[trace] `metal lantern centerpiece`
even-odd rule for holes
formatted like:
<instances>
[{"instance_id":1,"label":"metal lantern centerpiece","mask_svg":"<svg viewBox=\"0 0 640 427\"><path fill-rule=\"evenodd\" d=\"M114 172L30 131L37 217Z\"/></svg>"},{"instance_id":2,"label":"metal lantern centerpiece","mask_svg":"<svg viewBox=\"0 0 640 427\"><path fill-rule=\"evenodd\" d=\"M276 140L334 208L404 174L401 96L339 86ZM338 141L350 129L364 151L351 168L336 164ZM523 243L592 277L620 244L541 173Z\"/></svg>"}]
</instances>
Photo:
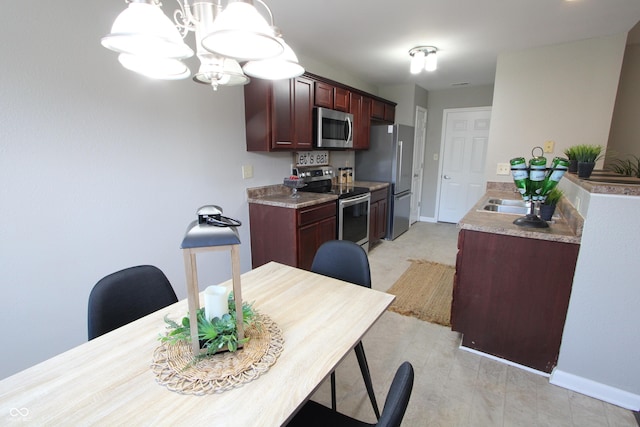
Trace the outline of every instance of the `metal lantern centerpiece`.
<instances>
[{"instance_id":1,"label":"metal lantern centerpiece","mask_svg":"<svg viewBox=\"0 0 640 427\"><path fill-rule=\"evenodd\" d=\"M217 206L204 206L198 210L198 220L190 223L181 245L183 251L187 281L187 292L192 346L194 357L203 352L199 344L197 314L200 304L196 259L196 255L201 252L227 250L231 250L231 258L233 293L235 304L237 337L239 342L238 348L242 347L242 341L244 337L242 301L241 291L239 250L240 240L236 227L242 224L238 221L221 216L222 209Z\"/></svg>"}]
</instances>

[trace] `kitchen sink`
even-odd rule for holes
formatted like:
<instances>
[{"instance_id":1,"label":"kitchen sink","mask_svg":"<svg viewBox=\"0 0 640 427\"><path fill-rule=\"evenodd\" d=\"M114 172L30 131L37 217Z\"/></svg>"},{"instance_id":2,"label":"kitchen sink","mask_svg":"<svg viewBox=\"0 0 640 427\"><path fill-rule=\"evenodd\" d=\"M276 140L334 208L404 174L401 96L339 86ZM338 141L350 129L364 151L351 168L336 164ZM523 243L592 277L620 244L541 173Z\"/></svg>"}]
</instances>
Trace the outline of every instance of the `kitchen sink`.
<instances>
[{"instance_id":1,"label":"kitchen sink","mask_svg":"<svg viewBox=\"0 0 640 427\"><path fill-rule=\"evenodd\" d=\"M523 200L509 199L503 199L491 198L493 199L489 199L486 203L490 204L508 206L512 206L527 207L527 203Z\"/></svg>"},{"instance_id":2,"label":"kitchen sink","mask_svg":"<svg viewBox=\"0 0 640 427\"><path fill-rule=\"evenodd\" d=\"M495 204L487 203L483 208L484 211L503 213L511 214L524 215L528 213L529 208L526 206L521 206L501 204Z\"/></svg>"},{"instance_id":3,"label":"kitchen sink","mask_svg":"<svg viewBox=\"0 0 640 427\"><path fill-rule=\"evenodd\" d=\"M526 215L529 211L529 203L521 199L513 199L489 198L484 204L480 211L501 213L505 214L522 215Z\"/></svg>"}]
</instances>

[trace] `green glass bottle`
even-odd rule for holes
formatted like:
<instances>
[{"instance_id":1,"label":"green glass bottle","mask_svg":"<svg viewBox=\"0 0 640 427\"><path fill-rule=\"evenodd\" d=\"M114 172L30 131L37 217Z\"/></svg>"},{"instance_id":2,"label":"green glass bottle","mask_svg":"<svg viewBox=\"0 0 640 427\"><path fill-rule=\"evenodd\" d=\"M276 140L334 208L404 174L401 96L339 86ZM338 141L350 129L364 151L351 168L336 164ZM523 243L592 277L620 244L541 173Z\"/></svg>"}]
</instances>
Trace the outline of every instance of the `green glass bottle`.
<instances>
[{"instance_id":1,"label":"green glass bottle","mask_svg":"<svg viewBox=\"0 0 640 427\"><path fill-rule=\"evenodd\" d=\"M510 160L511 170L512 176L518 192L521 194L522 198L526 201L530 200L530 195L528 191L528 183L529 173L527 169L525 157L518 157Z\"/></svg>"},{"instance_id":2,"label":"green glass bottle","mask_svg":"<svg viewBox=\"0 0 640 427\"><path fill-rule=\"evenodd\" d=\"M530 159L529 164L530 170L529 174L530 188L531 200L536 201L541 199L540 195L546 174L546 169L547 159L541 156Z\"/></svg>"},{"instance_id":3,"label":"green glass bottle","mask_svg":"<svg viewBox=\"0 0 640 427\"><path fill-rule=\"evenodd\" d=\"M568 170L569 164L569 160L565 158L559 157L555 157L552 161L550 170L548 172L542 185L541 192L540 190L541 201L544 201L553 188L555 188L558 183L564 174Z\"/></svg>"}]
</instances>

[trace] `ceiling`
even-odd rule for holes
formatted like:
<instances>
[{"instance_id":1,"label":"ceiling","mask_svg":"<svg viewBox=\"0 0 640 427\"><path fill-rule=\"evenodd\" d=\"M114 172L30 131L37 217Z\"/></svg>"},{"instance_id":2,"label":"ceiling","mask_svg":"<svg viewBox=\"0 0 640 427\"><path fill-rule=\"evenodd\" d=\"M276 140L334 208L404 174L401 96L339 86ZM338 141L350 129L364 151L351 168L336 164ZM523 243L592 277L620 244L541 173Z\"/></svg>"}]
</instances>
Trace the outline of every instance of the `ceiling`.
<instances>
[{"instance_id":1,"label":"ceiling","mask_svg":"<svg viewBox=\"0 0 640 427\"><path fill-rule=\"evenodd\" d=\"M299 54L344 70L370 84L379 86L414 83L428 90L446 89L463 85L479 86L494 83L497 56L502 53L622 33L630 30L640 19L640 0L389 0L265 0L273 12L275 23L281 30L287 43ZM439 49L438 70L430 73L424 72L416 76L409 74L410 48L421 45L433 45Z\"/></svg>"}]
</instances>

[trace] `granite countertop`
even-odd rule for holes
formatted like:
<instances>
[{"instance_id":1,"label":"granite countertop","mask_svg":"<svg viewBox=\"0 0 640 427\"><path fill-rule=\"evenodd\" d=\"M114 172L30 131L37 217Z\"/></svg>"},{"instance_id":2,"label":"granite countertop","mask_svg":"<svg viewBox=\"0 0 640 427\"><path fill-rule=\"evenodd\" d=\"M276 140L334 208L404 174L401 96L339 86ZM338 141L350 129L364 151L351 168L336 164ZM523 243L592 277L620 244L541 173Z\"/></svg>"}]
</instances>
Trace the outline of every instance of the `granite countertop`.
<instances>
[{"instance_id":1,"label":"granite countertop","mask_svg":"<svg viewBox=\"0 0 640 427\"><path fill-rule=\"evenodd\" d=\"M601 170L594 170L590 178L583 179L572 173L565 173L563 177L569 180L591 193L619 195L640 196L640 178L625 176Z\"/></svg>"},{"instance_id":2,"label":"granite countertop","mask_svg":"<svg viewBox=\"0 0 640 427\"><path fill-rule=\"evenodd\" d=\"M297 193L300 197L296 198L292 198L292 189L288 188L281 184L260 187L248 188L247 193L248 202L251 203L282 207L287 208L298 209L337 200L338 196L334 194L313 193L300 191ZM389 183L381 182L355 181L354 186L366 187L373 191L384 188L389 186Z\"/></svg>"},{"instance_id":3,"label":"granite countertop","mask_svg":"<svg viewBox=\"0 0 640 427\"><path fill-rule=\"evenodd\" d=\"M561 242L573 244L580 244L583 219L569 203L561 203L557 206L556 213L560 213L559 218L549 223L549 228L540 229L518 226L512 223L519 215L491 212L481 210L489 198L520 199L520 195L512 190L508 191L500 188L492 188L488 186L488 190L478 202L460 221L457 226L461 229L528 238Z\"/></svg>"}]
</instances>

